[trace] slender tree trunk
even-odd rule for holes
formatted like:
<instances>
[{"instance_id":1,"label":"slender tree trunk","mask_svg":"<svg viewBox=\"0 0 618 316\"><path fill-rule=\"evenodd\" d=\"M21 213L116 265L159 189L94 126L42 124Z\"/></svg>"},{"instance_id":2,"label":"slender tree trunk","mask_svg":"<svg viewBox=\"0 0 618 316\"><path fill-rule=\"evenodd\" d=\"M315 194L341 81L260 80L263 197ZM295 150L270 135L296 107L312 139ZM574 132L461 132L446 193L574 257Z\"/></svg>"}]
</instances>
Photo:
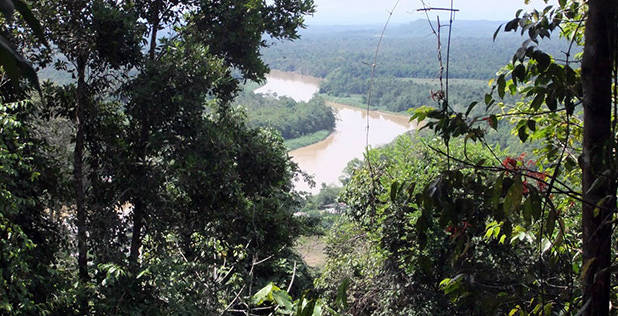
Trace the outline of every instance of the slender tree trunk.
<instances>
[{"instance_id":1,"label":"slender tree trunk","mask_svg":"<svg viewBox=\"0 0 618 316\"><path fill-rule=\"evenodd\" d=\"M616 0L590 0L585 35L585 44L582 68L582 76L584 99L584 135L582 168L583 176L582 189L584 193L583 217L583 262L590 265L584 276L583 292L585 315L609 315L610 274L607 268L611 265L611 248L612 226L610 222L615 208L616 190L612 157L611 110L611 89L614 42L612 41L615 31L615 14Z\"/></svg>"},{"instance_id":2,"label":"slender tree trunk","mask_svg":"<svg viewBox=\"0 0 618 316\"><path fill-rule=\"evenodd\" d=\"M135 183L136 187L134 188L136 192L133 199L134 208L133 211L133 222L132 237L130 249L129 262L130 269L135 275L139 269L138 258L139 260L139 250L142 245L142 232L146 210L145 194L141 189L140 183ZM137 166L136 176L137 182L143 182L147 181L145 168L146 152L145 144L147 143L149 135L146 122L143 122L143 126L140 133L140 141L138 145L140 148L137 154L138 161L142 161L143 163ZM149 53L150 62L154 60L156 51L156 44L159 21L157 20L152 26Z\"/></svg>"},{"instance_id":3,"label":"slender tree trunk","mask_svg":"<svg viewBox=\"0 0 618 316\"><path fill-rule=\"evenodd\" d=\"M89 280L87 261L87 218L85 202L84 177L83 171L84 155L84 133L85 109L87 101L87 95L85 79L85 71L86 65L85 58L80 58L77 62L78 83L77 84L77 103L75 111L76 129L76 135L73 167L74 187L76 198L77 220L78 263L79 279L82 285L86 285ZM85 294L80 300L80 309L82 314L88 314L88 298Z\"/></svg>"},{"instance_id":4,"label":"slender tree trunk","mask_svg":"<svg viewBox=\"0 0 618 316\"><path fill-rule=\"evenodd\" d=\"M151 61L154 60L156 50L157 38L158 26L159 22L157 21L153 24L152 29L150 43L149 53L149 57Z\"/></svg>"},{"instance_id":5,"label":"slender tree trunk","mask_svg":"<svg viewBox=\"0 0 618 316\"><path fill-rule=\"evenodd\" d=\"M143 189L147 182L146 171L146 144L148 137L147 125L144 123L140 132L139 141L136 157L138 162L135 173L135 180L133 184L134 188L133 203L133 222L131 246L130 247L129 264L130 270L136 275L139 269L138 258L139 260L139 250L142 246L142 230L144 223L144 218L146 211L146 203L145 199L147 193Z\"/></svg>"},{"instance_id":6,"label":"slender tree trunk","mask_svg":"<svg viewBox=\"0 0 618 316\"><path fill-rule=\"evenodd\" d=\"M131 272L136 273L139 269L138 259L139 257L139 250L142 245L142 231L144 216L144 206L142 197L135 198L133 217L133 229L132 236L129 259L129 265Z\"/></svg>"}]
</instances>

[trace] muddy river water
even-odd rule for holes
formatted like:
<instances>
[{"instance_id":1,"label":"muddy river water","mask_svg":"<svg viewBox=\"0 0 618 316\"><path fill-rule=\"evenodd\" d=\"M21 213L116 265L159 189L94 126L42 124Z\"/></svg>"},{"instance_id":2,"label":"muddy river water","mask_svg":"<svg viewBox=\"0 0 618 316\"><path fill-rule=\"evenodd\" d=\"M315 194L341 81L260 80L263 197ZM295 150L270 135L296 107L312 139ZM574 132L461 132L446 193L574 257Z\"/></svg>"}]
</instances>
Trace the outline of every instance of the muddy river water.
<instances>
[{"instance_id":1,"label":"muddy river water","mask_svg":"<svg viewBox=\"0 0 618 316\"><path fill-rule=\"evenodd\" d=\"M289 154L302 170L313 176L317 185L313 188L300 179L296 183L296 188L313 193L319 192L321 183L341 185L339 178L348 162L355 158L362 159L367 141L367 122L369 122L368 142L370 147L375 147L389 143L399 135L414 128L413 124L408 123L408 117L404 115L399 115L377 111L370 111L368 115L366 110L337 103L327 102L335 111L337 119L335 130L323 141L291 151ZM298 101L308 101L319 89L319 79L286 72L272 71L267 77L266 85L254 91L258 93L273 94L290 97Z\"/></svg>"}]
</instances>

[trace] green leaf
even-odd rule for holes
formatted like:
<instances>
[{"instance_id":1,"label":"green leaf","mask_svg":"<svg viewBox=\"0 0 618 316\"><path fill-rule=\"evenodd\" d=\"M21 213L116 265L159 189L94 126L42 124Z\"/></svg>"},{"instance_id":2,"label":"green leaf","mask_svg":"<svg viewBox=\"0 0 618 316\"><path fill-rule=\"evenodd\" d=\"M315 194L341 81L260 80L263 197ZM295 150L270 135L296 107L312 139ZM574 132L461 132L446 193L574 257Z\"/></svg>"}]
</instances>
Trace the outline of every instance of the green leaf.
<instances>
[{"instance_id":1,"label":"green leaf","mask_svg":"<svg viewBox=\"0 0 618 316\"><path fill-rule=\"evenodd\" d=\"M526 69L524 65L522 64L518 64L514 69L512 73L513 77L522 82L524 81L526 74Z\"/></svg>"},{"instance_id":2,"label":"green leaf","mask_svg":"<svg viewBox=\"0 0 618 316\"><path fill-rule=\"evenodd\" d=\"M504 200L504 204L503 208L506 215L508 216L515 211L520 207L522 201L523 191L523 184L520 177L515 177L514 181L508 190Z\"/></svg>"},{"instance_id":3,"label":"green leaf","mask_svg":"<svg viewBox=\"0 0 618 316\"><path fill-rule=\"evenodd\" d=\"M309 300L302 309L300 315L298 316L312 316L314 315L314 311L316 304L316 300Z\"/></svg>"},{"instance_id":4,"label":"green leaf","mask_svg":"<svg viewBox=\"0 0 618 316\"><path fill-rule=\"evenodd\" d=\"M504 74L503 74L499 76L497 80L498 90L499 97L502 99L504 98L505 92L506 83Z\"/></svg>"},{"instance_id":5,"label":"green leaf","mask_svg":"<svg viewBox=\"0 0 618 316\"><path fill-rule=\"evenodd\" d=\"M551 62L551 57L547 54L539 50L535 50L533 54L533 59L537 61L538 65L539 71L545 71L549 66Z\"/></svg>"},{"instance_id":6,"label":"green leaf","mask_svg":"<svg viewBox=\"0 0 618 316\"><path fill-rule=\"evenodd\" d=\"M419 123L426 119L429 115L435 112L439 112L434 109L434 108L424 105L425 106L417 107L419 108L408 110L412 113L410 120L411 122L415 120L417 120Z\"/></svg>"},{"instance_id":7,"label":"green leaf","mask_svg":"<svg viewBox=\"0 0 618 316\"><path fill-rule=\"evenodd\" d=\"M321 300L316 300L316 303L313 310L312 316L323 316L323 314L322 309L324 305Z\"/></svg>"},{"instance_id":8,"label":"green leaf","mask_svg":"<svg viewBox=\"0 0 618 316\"><path fill-rule=\"evenodd\" d=\"M530 130L534 132L535 130L536 132L536 121L532 119L531 119L527 121L527 125Z\"/></svg>"},{"instance_id":9,"label":"green leaf","mask_svg":"<svg viewBox=\"0 0 618 316\"><path fill-rule=\"evenodd\" d=\"M496 30L493 35L493 41L495 41L498 34L503 25L502 23Z\"/></svg>"},{"instance_id":10,"label":"green leaf","mask_svg":"<svg viewBox=\"0 0 618 316\"><path fill-rule=\"evenodd\" d=\"M493 99L491 94L487 93L486 95L485 93L484 101L487 106L489 106L491 102Z\"/></svg>"},{"instance_id":11,"label":"green leaf","mask_svg":"<svg viewBox=\"0 0 618 316\"><path fill-rule=\"evenodd\" d=\"M439 284L440 287L444 287L448 286L448 285L451 281L451 279L450 278L446 278L442 280Z\"/></svg>"},{"instance_id":12,"label":"green leaf","mask_svg":"<svg viewBox=\"0 0 618 316\"><path fill-rule=\"evenodd\" d=\"M535 110L535 111L539 109L542 104L544 99L545 99L545 94L543 93L537 93L535 97L532 102L531 101L530 107Z\"/></svg>"},{"instance_id":13,"label":"green leaf","mask_svg":"<svg viewBox=\"0 0 618 316\"><path fill-rule=\"evenodd\" d=\"M516 18L508 22L505 26L505 32L513 31L517 29L520 18Z\"/></svg>"},{"instance_id":14,"label":"green leaf","mask_svg":"<svg viewBox=\"0 0 618 316\"><path fill-rule=\"evenodd\" d=\"M501 195L502 195L504 177L501 175L495 182L493 185L492 196L491 194L490 204L494 209L498 207Z\"/></svg>"},{"instance_id":15,"label":"green leaf","mask_svg":"<svg viewBox=\"0 0 618 316\"><path fill-rule=\"evenodd\" d=\"M271 282L263 288L258 291L251 299L251 302L256 305L260 305L264 302L268 300L269 297L275 288L279 289Z\"/></svg>"},{"instance_id":16,"label":"green leaf","mask_svg":"<svg viewBox=\"0 0 618 316\"><path fill-rule=\"evenodd\" d=\"M528 135L527 131L526 126L521 126L518 130L518 135L521 141L524 142L526 141L529 135Z\"/></svg>"},{"instance_id":17,"label":"green leaf","mask_svg":"<svg viewBox=\"0 0 618 316\"><path fill-rule=\"evenodd\" d=\"M339 306L343 308L341 309L346 309L348 308L347 295L347 290L349 286L350 282L350 279L346 277L339 286L337 290L336 303Z\"/></svg>"},{"instance_id":18,"label":"green leaf","mask_svg":"<svg viewBox=\"0 0 618 316\"><path fill-rule=\"evenodd\" d=\"M286 310L291 311L293 310L293 306L291 297L285 291L281 290L274 290L276 291L272 291L272 296L275 301L277 305L285 307Z\"/></svg>"},{"instance_id":19,"label":"green leaf","mask_svg":"<svg viewBox=\"0 0 618 316\"><path fill-rule=\"evenodd\" d=\"M467 117L473 109L478 103L478 102L474 101L476 102L472 102L468 107L465 114Z\"/></svg>"},{"instance_id":20,"label":"green leaf","mask_svg":"<svg viewBox=\"0 0 618 316\"><path fill-rule=\"evenodd\" d=\"M144 270L139 273L136 277L136 279L139 279L145 275L149 275L150 274L150 270L148 268Z\"/></svg>"},{"instance_id":21,"label":"green leaf","mask_svg":"<svg viewBox=\"0 0 618 316\"><path fill-rule=\"evenodd\" d=\"M398 185L399 185L397 181L394 181L391 185L390 191L390 195L391 201L395 201L397 196Z\"/></svg>"}]
</instances>

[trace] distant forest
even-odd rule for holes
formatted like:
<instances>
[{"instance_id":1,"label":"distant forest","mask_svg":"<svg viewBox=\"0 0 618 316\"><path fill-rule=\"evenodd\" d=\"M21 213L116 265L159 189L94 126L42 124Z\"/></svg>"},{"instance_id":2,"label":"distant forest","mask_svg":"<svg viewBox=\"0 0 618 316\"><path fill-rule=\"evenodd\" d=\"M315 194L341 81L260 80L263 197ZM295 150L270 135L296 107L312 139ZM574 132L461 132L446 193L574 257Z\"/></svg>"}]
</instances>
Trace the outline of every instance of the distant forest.
<instances>
[{"instance_id":1,"label":"distant forest","mask_svg":"<svg viewBox=\"0 0 618 316\"><path fill-rule=\"evenodd\" d=\"M326 79L321 86L321 93L339 97L359 96L365 103L371 75L371 66L379 37L381 25L352 27L338 26L312 28L303 32L300 40L292 42L288 41L273 42L272 46L262 50L265 62L273 69L296 72ZM378 57L375 75L373 107L396 112L406 111L408 108L431 104L431 92L440 90L440 68L438 60L437 42L426 20L418 20L407 24L393 25L387 29ZM450 50L450 69L448 75L450 79L460 79L451 81L451 104L467 105L489 90L487 81L496 75L496 71L511 61L513 54L521 45L524 39L517 35L501 33L493 42L493 32L500 26L500 22L476 21L458 21L453 30L453 39ZM569 46L564 40L545 40L540 45L547 51L555 55ZM446 69L446 35L442 34L443 64ZM444 71L443 78L447 75Z\"/></svg>"}]
</instances>

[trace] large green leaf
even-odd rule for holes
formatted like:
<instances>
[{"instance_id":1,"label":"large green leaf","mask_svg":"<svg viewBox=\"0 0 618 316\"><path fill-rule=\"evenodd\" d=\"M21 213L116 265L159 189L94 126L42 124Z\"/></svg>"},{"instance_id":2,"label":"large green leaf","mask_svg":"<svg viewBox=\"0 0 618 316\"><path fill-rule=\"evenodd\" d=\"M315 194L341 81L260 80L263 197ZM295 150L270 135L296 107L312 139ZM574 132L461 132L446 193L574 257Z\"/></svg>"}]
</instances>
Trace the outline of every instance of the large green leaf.
<instances>
[{"instance_id":1,"label":"large green leaf","mask_svg":"<svg viewBox=\"0 0 618 316\"><path fill-rule=\"evenodd\" d=\"M20 55L13 49L11 44L6 39L0 35L0 64L9 77L15 80L19 79L21 77L26 77L39 91L40 89L36 72L32 66Z\"/></svg>"},{"instance_id":2,"label":"large green leaf","mask_svg":"<svg viewBox=\"0 0 618 316\"><path fill-rule=\"evenodd\" d=\"M272 293L276 287L277 290L278 288L271 282L263 288L259 290L256 294L255 293L251 299L251 300L253 304L260 305L264 302L271 299L272 297Z\"/></svg>"},{"instance_id":3,"label":"large green leaf","mask_svg":"<svg viewBox=\"0 0 618 316\"><path fill-rule=\"evenodd\" d=\"M508 216L519 208L521 204L523 193L523 185L524 185L519 177L516 177L514 180L507 193L504 200L504 213Z\"/></svg>"},{"instance_id":4,"label":"large green leaf","mask_svg":"<svg viewBox=\"0 0 618 316\"><path fill-rule=\"evenodd\" d=\"M20 54L15 51L12 44L5 38L0 35L0 64L11 79L16 80L22 77L27 78L36 89L40 91L38 77L34 69ZM22 0L0 0L0 9L7 19L11 19L14 9L18 11L40 41L47 46L47 42L44 36L43 30L37 18L34 16L27 3Z\"/></svg>"},{"instance_id":5,"label":"large green leaf","mask_svg":"<svg viewBox=\"0 0 618 316\"><path fill-rule=\"evenodd\" d=\"M272 296L275 301L277 305L282 306L284 307L286 311L292 311L293 309L293 305L292 300L288 293L282 290L273 290L272 292Z\"/></svg>"},{"instance_id":6,"label":"large green leaf","mask_svg":"<svg viewBox=\"0 0 618 316\"><path fill-rule=\"evenodd\" d=\"M15 8L21 15L37 37L44 45L49 46L45 38L42 27L37 18L35 17L30 9L29 5L25 2L21 0L12 0ZM1 0L6 1L8 0Z\"/></svg>"}]
</instances>

